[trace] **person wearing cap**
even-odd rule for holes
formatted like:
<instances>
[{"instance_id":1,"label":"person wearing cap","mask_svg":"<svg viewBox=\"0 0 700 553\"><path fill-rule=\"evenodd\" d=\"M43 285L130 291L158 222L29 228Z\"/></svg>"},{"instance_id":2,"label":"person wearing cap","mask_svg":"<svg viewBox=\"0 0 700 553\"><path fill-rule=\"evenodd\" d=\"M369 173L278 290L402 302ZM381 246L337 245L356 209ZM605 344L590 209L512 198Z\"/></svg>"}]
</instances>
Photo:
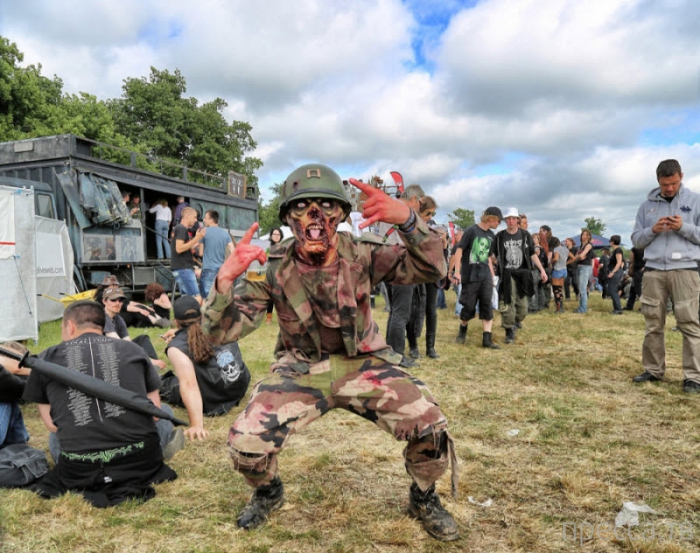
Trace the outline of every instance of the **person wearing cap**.
<instances>
[{"instance_id":1,"label":"person wearing cap","mask_svg":"<svg viewBox=\"0 0 700 553\"><path fill-rule=\"evenodd\" d=\"M506 228L498 233L492 243L489 259L492 269L498 270L499 282L499 311L501 315L502 325L505 330L505 343L512 344L515 340L515 330L520 327L528 312L528 303L535 290L533 281L532 268L533 264L538 270L543 283L547 281L547 276L535 251L532 236L525 230L519 228L519 214L517 208L511 207L505 213Z\"/></svg>"},{"instance_id":2,"label":"person wearing cap","mask_svg":"<svg viewBox=\"0 0 700 553\"><path fill-rule=\"evenodd\" d=\"M495 237L493 230L498 227L502 219L502 212L498 207L490 206L482 214L480 222L469 227L464 233L459 243L456 247L455 254L450 262L450 271L453 275L454 282L462 286L458 301L462 306L460 314L460 326L456 340L458 344L465 344L467 335L468 322L475 317L477 301L479 305L479 314L482 324L482 348L499 349L499 347L492 339L493 309L492 305L494 268L489 264L489 255L492 243Z\"/></svg>"},{"instance_id":3,"label":"person wearing cap","mask_svg":"<svg viewBox=\"0 0 700 553\"><path fill-rule=\"evenodd\" d=\"M315 163L298 167L284 180L280 197L279 219L291 227L294 238L271 248L264 280L245 280L233 290L234 281L246 272L252 261L266 263L265 251L250 242L259 225L254 222L220 270L203 312L203 327L214 343L228 343L252 332L264 322L268 301L274 301L280 327L270 374L255 385L247 405L229 431L229 450L234 466L255 491L236 519L239 527L249 530L261 525L284 504L284 487L278 472L279 454L292 436L334 408L344 409L371 422L405 444L403 464L410 478L407 514L419 520L429 535L444 542L459 538L459 529L452 515L443 507L434 484L452 467L452 494L457 488L456 455L446 418L425 384L398 366L403 357L388 346L371 314L371 289L381 281L403 286L437 281L447 275L440 233L430 228L407 203L392 198L379 189L351 178L349 182L368 195L363 209L364 228L380 221L393 226L402 244L389 244L366 232L359 238L349 233L338 233L336 228L352 207L341 177L329 167ZM348 433L346 440L362 440L362 433Z\"/></svg>"},{"instance_id":4,"label":"person wearing cap","mask_svg":"<svg viewBox=\"0 0 700 553\"><path fill-rule=\"evenodd\" d=\"M111 284L102 289L100 294L96 294L96 299L100 298L104 308L106 316L105 318L104 335L124 340L131 341L127 326L120 314L123 302L127 299L119 285ZM154 365L160 369L164 369L166 365L158 356L148 336L144 334L135 338L133 341L142 348L148 355Z\"/></svg>"},{"instance_id":5,"label":"person wearing cap","mask_svg":"<svg viewBox=\"0 0 700 553\"><path fill-rule=\"evenodd\" d=\"M244 362L237 341L214 347L201 328L201 312L199 303L192 296L181 296L174 302L173 309L177 330L165 349L166 353L174 368L174 374L170 371L163 376L160 394L163 401L187 408L190 425L185 431L185 436L191 440L202 440L210 434L204 427L204 416L215 416L224 415L237 405L246 393L250 379L250 374Z\"/></svg>"}]
</instances>

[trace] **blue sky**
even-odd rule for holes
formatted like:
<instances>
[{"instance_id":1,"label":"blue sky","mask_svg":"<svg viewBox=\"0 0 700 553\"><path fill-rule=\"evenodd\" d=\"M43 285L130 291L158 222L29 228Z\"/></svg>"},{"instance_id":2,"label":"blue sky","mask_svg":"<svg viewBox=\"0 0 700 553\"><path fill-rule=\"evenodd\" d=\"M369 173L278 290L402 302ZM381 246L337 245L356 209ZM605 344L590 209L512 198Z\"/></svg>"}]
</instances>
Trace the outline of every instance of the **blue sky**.
<instances>
[{"instance_id":1,"label":"blue sky","mask_svg":"<svg viewBox=\"0 0 700 553\"><path fill-rule=\"evenodd\" d=\"M307 160L329 164L343 176L369 179L374 173L388 179L391 169L401 172L407 182L419 182L437 201L439 222L458 206L480 213L487 205L513 206L528 214L532 225L549 224L560 237L576 234L588 216L602 219L609 231L628 241L637 208L655 183L654 170L659 161L673 156L684 166L686 185L700 193L700 3L688 0L660 4L643 0L610 0L606 2L572 2L568 0L483 0L479 2L374 0L316 0L252 2L203 0L196 3L183 0L64 1L28 0L0 3L0 34L17 43L27 63L41 63L44 74L62 77L67 93L87 92L103 99L119 96L124 78L148 76L151 67L181 71L187 80L188 94L204 102L219 96L228 102L227 118L249 121L259 148L255 154L266 164L258 174L264 191Z\"/></svg>"}]
</instances>

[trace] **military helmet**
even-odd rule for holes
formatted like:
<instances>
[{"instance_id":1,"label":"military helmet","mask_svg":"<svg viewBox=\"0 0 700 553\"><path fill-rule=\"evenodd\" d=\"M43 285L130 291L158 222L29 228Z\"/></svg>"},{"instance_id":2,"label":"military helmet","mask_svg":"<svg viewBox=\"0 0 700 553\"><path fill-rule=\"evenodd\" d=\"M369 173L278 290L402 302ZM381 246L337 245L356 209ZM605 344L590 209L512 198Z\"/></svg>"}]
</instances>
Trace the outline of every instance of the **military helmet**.
<instances>
[{"instance_id":1,"label":"military helmet","mask_svg":"<svg viewBox=\"0 0 700 553\"><path fill-rule=\"evenodd\" d=\"M280 199L279 220L286 225L286 216L291 202L299 199L310 198L326 198L338 201L342 206L346 216L351 212L351 203L341 179L337 173L325 165L315 163L301 166L293 171L286 179L283 184Z\"/></svg>"}]
</instances>

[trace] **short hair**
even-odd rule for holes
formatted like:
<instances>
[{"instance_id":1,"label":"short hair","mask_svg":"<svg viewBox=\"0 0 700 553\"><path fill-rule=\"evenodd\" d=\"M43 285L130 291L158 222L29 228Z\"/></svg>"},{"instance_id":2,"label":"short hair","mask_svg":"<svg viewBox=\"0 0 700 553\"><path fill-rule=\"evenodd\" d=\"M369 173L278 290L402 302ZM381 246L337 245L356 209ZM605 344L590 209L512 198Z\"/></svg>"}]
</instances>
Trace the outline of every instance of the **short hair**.
<instances>
[{"instance_id":1,"label":"short hair","mask_svg":"<svg viewBox=\"0 0 700 553\"><path fill-rule=\"evenodd\" d=\"M219 214L217 210L211 209L206 212L205 215L208 215L211 220L215 223L218 224L219 220Z\"/></svg>"},{"instance_id":2,"label":"short hair","mask_svg":"<svg viewBox=\"0 0 700 553\"><path fill-rule=\"evenodd\" d=\"M621 241L621 239L620 235L614 235L609 238L610 243L617 245L620 245Z\"/></svg>"},{"instance_id":3,"label":"short hair","mask_svg":"<svg viewBox=\"0 0 700 553\"><path fill-rule=\"evenodd\" d=\"M520 218L518 219L523 219L523 218L527 219L527 215L524 213L519 213L518 217Z\"/></svg>"},{"instance_id":4,"label":"short hair","mask_svg":"<svg viewBox=\"0 0 700 553\"><path fill-rule=\"evenodd\" d=\"M187 206L189 207L185 207L181 212L181 217L184 217L186 213L193 212L198 216L199 214L195 208L191 207Z\"/></svg>"},{"instance_id":5,"label":"short hair","mask_svg":"<svg viewBox=\"0 0 700 553\"><path fill-rule=\"evenodd\" d=\"M548 245L550 250L552 250L561 245L561 243L558 237L554 236L553 236L548 239Z\"/></svg>"},{"instance_id":6,"label":"short hair","mask_svg":"<svg viewBox=\"0 0 700 553\"><path fill-rule=\"evenodd\" d=\"M667 159L659 163L656 170L657 180L666 177L670 177L676 174L682 175L681 167L678 161L674 159Z\"/></svg>"},{"instance_id":7,"label":"short hair","mask_svg":"<svg viewBox=\"0 0 700 553\"><path fill-rule=\"evenodd\" d=\"M78 329L89 328L94 328L102 330L105 324L106 316L104 308L99 304L92 300L79 300L68 305L65 310L63 316L63 321L72 321Z\"/></svg>"},{"instance_id":8,"label":"short hair","mask_svg":"<svg viewBox=\"0 0 700 553\"><path fill-rule=\"evenodd\" d=\"M404 192L399 196L403 199L410 200L414 198L418 200L422 199L425 195L425 193L421 186L417 184L411 184L405 188Z\"/></svg>"}]
</instances>

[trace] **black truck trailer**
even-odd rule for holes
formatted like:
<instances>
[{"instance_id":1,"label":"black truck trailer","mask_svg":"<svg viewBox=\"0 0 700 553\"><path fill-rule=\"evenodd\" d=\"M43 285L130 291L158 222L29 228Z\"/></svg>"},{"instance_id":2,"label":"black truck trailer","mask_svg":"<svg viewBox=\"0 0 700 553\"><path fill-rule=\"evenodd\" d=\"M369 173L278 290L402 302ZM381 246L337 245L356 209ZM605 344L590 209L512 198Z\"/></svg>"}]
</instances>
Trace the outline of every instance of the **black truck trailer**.
<instances>
[{"instance_id":1,"label":"black truck trailer","mask_svg":"<svg viewBox=\"0 0 700 553\"><path fill-rule=\"evenodd\" d=\"M114 274L126 289L139 290L156 280L169 290L173 282L169 259L158 259L156 253L155 216L146 210L157 201L165 199L173 210L180 195L199 212L200 219L207 210L213 209L219 212L219 226L228 230L233 237L241 236L258 217L257 191L246 184L245 176L231 171L224 176L208 174L138 153L72 135L60 135L0 143L0 184L17 187L32 187L35 192L35 210L37 215L64 220L68 227L75 258L75 282L79 292L94 287L108 274ZM140 198L141 215L132 218L123 200L124 191Z\"/></svg>"}]
</instances>

